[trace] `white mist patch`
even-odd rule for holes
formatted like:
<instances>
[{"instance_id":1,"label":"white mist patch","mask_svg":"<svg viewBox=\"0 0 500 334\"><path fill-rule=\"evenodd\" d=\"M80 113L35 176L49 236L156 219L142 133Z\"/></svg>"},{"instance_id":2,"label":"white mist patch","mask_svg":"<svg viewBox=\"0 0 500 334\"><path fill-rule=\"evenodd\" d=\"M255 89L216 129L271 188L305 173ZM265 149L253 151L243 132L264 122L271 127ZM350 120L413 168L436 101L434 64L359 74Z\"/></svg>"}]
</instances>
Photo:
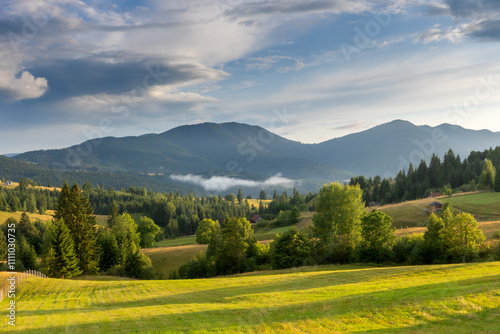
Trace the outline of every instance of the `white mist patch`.
<instances>
[{"instance_id":1,"label":"white mist patch","mask_svg":"<svg viewBox=\"0 0 500 334\"><path fill-rule=\"evenodd\" d=\"M190 174L184 175L171 175L171 179L182 182L191 183L202 187L208 191L224 191L232 187L238 186L247 187L259 187L282 186L288 188L293 188L298 181L282 177L281 173L279 173L263 181L257 181L220 176L213 176L208 179L203 178L202 176Z\"/></svg>"}]
</instances>

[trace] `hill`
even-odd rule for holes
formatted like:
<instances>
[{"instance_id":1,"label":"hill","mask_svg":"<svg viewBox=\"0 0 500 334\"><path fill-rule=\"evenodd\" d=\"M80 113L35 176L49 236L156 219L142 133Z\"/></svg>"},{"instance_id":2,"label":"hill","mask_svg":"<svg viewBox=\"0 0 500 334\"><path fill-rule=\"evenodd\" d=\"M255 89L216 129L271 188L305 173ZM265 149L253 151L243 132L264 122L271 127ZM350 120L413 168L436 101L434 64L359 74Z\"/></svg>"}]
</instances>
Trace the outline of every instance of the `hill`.
<instances>
[{"instance_id":1,"label":"hill","mask_svg":"<svg viewBox=\"0 0 500 334\"><path fill-rule=\"evenodd\" d=\"M403 169L407 170L410 162L417 168L421 158L429 162L433 152L441 158L450 148L463 158L467 157L471 151L480 151L500 145L500 132L495 133L487 130L478 131L465 129L461 127L448 124L443 124L436 127L425 126L417 126L407 121L398 120L380 125L365 131L330 140L310 147L322 163L359 175L372 176L379 175L383 177L393 176Z\"/></svg>"},{"instance_id":2,"label":"hill","mask_svg":"<svg viewBox=\"0 0 500 334\"><path fill-rule=\"evenodd\" d=\"M377 209L384 212L392 217L394 226L398 228L409 227L425 226L430 215L429 206L430 203L437 201L443 204L449 202L456 212L464 212L471 213L479 222L496 221L500 221L500 193L490 192L483 192L481 193L467 193L455 195L452 197L428 198L377 207Z\"/></svg>"},{"instance_id":3,"label":"hill","mask_svg":"<svg viewBox=\"0 0 500 334\"><path fill-rule=\"evenodd\" d=\"M261 127L238 123L209 123L181 126L162 133L120 138L109 137L90 140L66 149L34 151L16 155L13 159L34 164L39 168L84 173L127 173L129 178L149 175L165 189L173 184L170 174L193 174L207 178L214 176L225 176L261 181L279 173L284 177L300 181L296 188L307 191L315 191L325 182L346 180L355 175L375 176L380 175L384 177L393 176L400 170L407 169L410 162L417 166L421 159L429 160L434 152L440 157L451 148L455 153L465 157L473 150L483 150L500 145L500 134L489 131L476 131L446 124L435 127L415 125L409 122L397 120L365 131L317 144L304 144L281 137ZM184 184L176 182L177 189ZM3 168L0 159L0 174ZM201 189L199 184L194 189Z\"/></svg>"},{"instance_id":4,"label":"hill","mask_svg":"<svg viewBox=\"0 0 500 334\"><path fill-rule=\"evenodd\" d=\"M90 181L94 186L103 186L106 188L110 187L117 189L132 187L142 188L143 186L149 190L158 191L177 190L188 195L192 188L185 184L177 184L173 182L168 178L156 175L149 176L131 172L108 172L85 170L69 170L59 168L56 162L52 165L53 169L34 163L20 161L0 155L0 178L4 177L9 180L18 181L24 178L29 178L43 185L51 183L55 186L60 186L67 180L70 184L77 183L82 186L86 181Z\"/></svg>"},{"instance_id":5,"label":"hill","mask_svg":"<svg viewBox=\"0 0 500 334\"><path fill-rule=\"evenodd\" d=\"M15 331L19 333L151 333L155 332L170 333L331 333L360 332L383 333L496 333L500 327L500 262L385 268L377 268L362 266L321 266L212 279L163 281L112 280L108 281L40 279L31 277L22 282L16 294L17 318ZM4 332L10 330L6 320L0 324L0 331ZM4 309L9 301L7 297L0 305Z\"/></svg>"}]
</instances>

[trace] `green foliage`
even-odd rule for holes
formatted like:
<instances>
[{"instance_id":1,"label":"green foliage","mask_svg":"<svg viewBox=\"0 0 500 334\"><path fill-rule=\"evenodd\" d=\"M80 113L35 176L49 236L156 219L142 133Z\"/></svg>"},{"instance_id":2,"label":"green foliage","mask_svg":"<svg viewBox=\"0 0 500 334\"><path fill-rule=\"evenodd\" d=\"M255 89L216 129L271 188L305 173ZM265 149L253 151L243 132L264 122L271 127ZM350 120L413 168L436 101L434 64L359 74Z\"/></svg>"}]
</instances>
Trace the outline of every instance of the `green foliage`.
<instances>
[{"instance_id":1,"label":"green foliage","mask_svg":"<svg viewBox=\"0 0 500 334\"><path fill-rule=\"evenodd\" d=\"M7 245L7 239L4 232L2 231L0 234L0 261L6 261L7 259L8 246Z\"/></svg>"},{"instance_id":2,"label":"green foliage","mask_svg":"<svg viewBox=\"0 0 500 334\"><path fill-rule=\"evenodd\" d=\"M429 264L434 263L442 263L444 259L445 248L444 237L445 224L443 218L441 217L438 218L433 212L429 219L427 230L424 234L425 246L424 255L424 259L425 263ZM446 208L442 215L448 219L448 212L449 208Z\"/></svg>"},{"instance_id":3,"label":"green foliage","mask_svg":"<svg viewBox=\"0 0 500 334\"><path fill-rule=\"evenodd\" d=\"M237 199L239 204L242 204L243 198L243 196L241 188L238 189Z\"/></svg>"},{"instance_id":4,"label":"green foliage","mask_svg":"<svg viewBox=\"0 0 500 334\"><path fill-rule=\"evenodd\" d=\"M368 262L382 262L390 260L392 257L392 249L396 239L392 225L392 218L381 211L373 210L372 212L361 219L361 234L363 239L360 246L361 250L361 258Z\"/></svg>"},{"instance_id":5,"label":"green foliage","mask_svg":"<svg viewBox=\"0 0 500 334\"><path fill-rule=\"evenodd\" d=\"M151 266L151 260L138 249L134 252L131 252L127 254L123 267L125 273L128 277L139 278L143 278L144 273L146 268Z\"/></svg>"},{"instance_id":6,"label":"green foliage","mask_svg":"<svg viewBox=\"0 0 500 334\"><path fill-rule=\"evenodd\" d=\"M406 235L398 239L397 240L393 248L393 250L396 262L399 263L415 265L424 263L424 258L425 240L423 234L415 234L410 236Z\"/></svg>"},{"instance_id":7,"label":"green foliage","mask_svg":"<svg viewBox=\"0 0 500 334\"><path fill-rule=\"evenodd\" d=\"M271 261L273 269L282 269L301 266L311 264L311 243L307 236L303 233L298 231L296 228L292 228L284 233L276 235L275 239L271 244Z\"/></svg>"},{"instance_id":8,"label":"green foliage","mask_svg":"<svg viewBox=\"0 0 500 334\"><path fill-rule=\"evenodd\" d=\"M212 239L215 235L217 233L219 233L220 227L218 221L214 221L208 218L206 218L199 223L198 228L196 231L196 243L199 244L209 244Z\"/></svg>"},{"instance_id":9,"label":"green foliage","mask_svg":"<svg viewBox=\"0 0 500 334\"><path fill-rule=\"evenodd\" d=\"M332 183L328 185L324 185L319 194L316 206L316 212L313 217L314 229L315 236L319 238L324 245L334 253L329 255L330 259L325 260L332 262L346 262L351 261L355 247L359 244L361 237L361 219L366 212L362 198L362 192L359 185L354 186L342 185L338 183Z\"/></svg>"},{"instance_id":10,"label":"green foliage","mask_svg":"<svg viewBox=\"0 0 500 334\"><path fill-rule=\"evenodd\" d=\"M29 244L25 237L21 237L20 248L18 251L19 257L23 265L26 270L32 270L37 269L37 254L33 245Z\"/></svg>"},{"instance_id":11,"label":"green foliage","mask_svg":"<svg viewBox=\"0 0 500 334\"><path fill-rule=\"evenodd\" d=\"M78 260L74 251L74 243L69 229L61 218L55 223L51 238L51 242L49 251L46 258L47 273L50 277L59 278L70 278L74 276L77 276L83 272L78 265Z\"/></svg>"},{"instance_id":12,"label":"green foliage","mask_svg":"<svg viewBox=\"0 0 500 334\"><path fill-rule=\"evenodd\" d=\"M111 210L110 215L107 220L108 227L112 228L116 222L119 216L119 206L114 200L111 207Z\"/></svg>"},{"instance_id":13,"label":"green foliage","mask_svg":"<svg viewBox=\"0 0 500 334\"><path fill-rule=\"evenodd\" d=\"M90 274L95 274L98 270L98 250L96 247L96 220L93 214L93 210L87 198L83 196L82 192L76 183L70 189L67 182L62 186L56 212L54 216L56 220L63 220L69 229L74 242L75 252L78 260L78 264L83 273Z\"/></svg>"},{"instance_id":14,"label":"green foliage","mask_svg":"<svg viewBox=\"0 0 500 334\"><path fill-rule=\"evenodd\" d=\"M272 224L273 227L283 227L293 225L299 223L300 213L297 207L295 207L291 210L284 211L280 211L276 219Z\"/></svg>"},{"instance_id":15,"label":"green foliage","mask_svg":"<svg viewBox=\"0 0 500 334\"><path fill-rule=\"evenodd\" d=\"M267 200L267 195L265 190L261 190L259 194L259 199L262 200Z\"/></svg>"},{"instance_id":16,"label":"green foliage","mask_svg":"<svg viewBox=\"0 0 500 334\"><path fill-rule=\"evenodd\" d=\"M253 237L253 231L250 224L247 219L234 217L224 223L224 226L222 230L222 235L221 246L217 251L218 268L221 268L221 271L228 274L233 273L244 272L244 266L247 251L251 243L256 243L256 241Z\"/></svg>"},{"instance_id":17,"label":"green foliage","mask_svg":"<svg viewBox=\"0 0 500 334\"><path fill-rule=\"evenodd\" d=\"M124 264L128 255L136 252L140 247L140 237L137 231L137 225L132 217L127 213L123 213L117 220L112 230L112 233L116 239L116 241L120 250L120 264Z\"/></svg>"},{"instance_id":18,"label":"green foliage","mask_svg":"<svg viewBox=\"0 0 500 334\"><path fill-rule=\"evenodd\" d=\"M104 272L119 264L121 259L120 249L116 240L114 234L110 233L108 229L104 228L100 228L97 243L101 251L99 259L99 268Z\"/></svg>"},{"instance_id":19,"label":"green foliage","mask_svg":"<svg viewBox=\"0 0 500 334\"><path fill-rule=\"evenodd\" d=\"M496 192L500 192L500 164L499 167L497 169L495 176L494 189Z\"/></svg>"},{"instance_id":20,"label":"green foliage","mask_svg":"<svg viewBox=\"0 0 500 334\"><path fill-rule=\"evenodd\" d=\"M452 261L460 261L464 262L473 260L477 257L480 245L485 239L483 232L479 229L479 225L472 215L465 213L460 213L452 219L446 228L444 236L448 251L449 256L451 257Z\"/></svg>"},{"instance_id":21,"label":"green foliage","mask_svg":"<svg viewBox=\"0 0 500 334\"><path fill-rule=\"evenodd\" d=\"M153 220L147 217L141 216L139 221L137 225L137 231L140 237L140 248L149 248L154 247L155 243L155 239L157 234L161 233L161 230L159 226L157 226Z\"/></svg>"},{"instance_id":22,"label":"green foliage","mask_svg":"<svg viewBox=\"0 0 500 334\"><path fill-rule=\"evenodd\" d=\"M225 200L229 202L234 202L236 201L236 197L233 193L229 193L231 194L227 194L225 197Z\"/></svg>"},{"instance_id":23,"label":"green foliage","mask_svg":"<svg viewBox=\"0 0 500 334\"><path fill-rule=\"evenodd\" d=\"M479 185L484 189L493 189L495 180L495 177L496 171L491 161L492 160L487 159L484 163L482 171L480 177L479 181Z\"/></svg>"}]
</instances>

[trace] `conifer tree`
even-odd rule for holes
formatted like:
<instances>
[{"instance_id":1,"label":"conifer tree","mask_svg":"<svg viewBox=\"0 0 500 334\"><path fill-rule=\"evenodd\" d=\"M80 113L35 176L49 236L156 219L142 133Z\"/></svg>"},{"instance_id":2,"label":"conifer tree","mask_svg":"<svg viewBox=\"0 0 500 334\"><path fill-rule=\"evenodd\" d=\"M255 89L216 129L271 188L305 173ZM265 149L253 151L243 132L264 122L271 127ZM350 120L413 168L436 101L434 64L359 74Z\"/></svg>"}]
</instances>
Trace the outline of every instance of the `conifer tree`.
<instances>
[{"instance_id":1,"label":"conifer tree","mask_svg":"<svg viewBox=\"0 0 500 334\"><path fill-rule=\"evenodd\" d=\"M67 182L62 187L55 215L55 220L63 219L69 230L74 242L75 252L80 270L85 273L91 274L98 272L98 248L96 242L96 219L93 214L93 210L87 198L83 196L82 192L76 182L70 189Z\"/></svg>"},{"instance_id":2,"label":"conifer tree","mask_svg":"<svg viewBox=\"0 0 500 334\"><path fill-rule=\"evenodd\" d=\"M494 184L494 189L496 192L500 192L500 166L499 166L496 172Z\"/></svg>"},{"instance_id":3,"label":"conifer tree","mask_svg":"<svg viewBox=\"0 0 500 334\"><path fill-rule=\"evenodd\" d=\"M111 207L111 211L110 215L107 220L108 227L113 228L113 227L117 220L119 216L119 207L118 205L114 200Z\"/></svg>"},{"instance_id":4,"label":"conifer tree","mask_svg":"<svg viewBox=\"0 0 500 334\"><path fill-rule=\"evenodd\" d=\"M48 253L46 261L47 267L47 272L50 277L61 278L70 278L78 275L83 272L79 268L77 258L74 251L74 243L70 233L70 231L62 219L55 223L55 227L51 236L51 246Z\"/></svg>"},{"instance_id":5,"label":"conifer tree","mask_svg":"<svg viewBox=\"0 0 500 334\"><path fill-rule=\"evenodd\" d=\"M37 265L37 255L35 250L33 246L29 244L24 236L21 238L19 255L22 263L25 269L29 270L32 269L36 269Z\"/></svg>"}]
</instances>

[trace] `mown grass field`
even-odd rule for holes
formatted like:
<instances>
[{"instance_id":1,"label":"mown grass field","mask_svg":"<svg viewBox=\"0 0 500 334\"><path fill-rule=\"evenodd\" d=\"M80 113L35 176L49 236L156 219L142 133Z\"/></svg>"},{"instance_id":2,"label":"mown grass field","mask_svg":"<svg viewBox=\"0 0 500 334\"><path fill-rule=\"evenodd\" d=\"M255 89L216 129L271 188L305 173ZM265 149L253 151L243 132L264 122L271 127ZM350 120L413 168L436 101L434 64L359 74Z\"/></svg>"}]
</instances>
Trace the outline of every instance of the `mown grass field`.
<instances>
[{"instance_id":1,"label":"mown grass field","mask_svg":"<svg viewBox=\"0 0 500 334\"><path fill-rule=\"evenodd\" d=\"M430 198L377 207L377 209L393 217L393 225L399 228L404 227L415 227L424 226L428 220L430 213L428 209L429 204L436 201L442 203L450 202L456 212L468 212L475 216L478 221L496 221L500 220L500 193L490 192L482 192L484 193L461 194L450 197Z\"/></svg>"},{"instance_id":2,"label":"mown grass field","mask_svg":"<svg viewBox=\"0 0 500 334\"><path fill-rule=\"evenodd\" d=\"M230 333L481 333L497 333L500 326L500 262L485 263L404 267L320 266L212 279L161 281L96 281L43 279L31 278L24 281L19 287L16 299L17 313L16 328L9 328L6 318L0 323L0 332L33 333ZM3 300L0 307L5 310L8 300Z\"/></svg>"},{"instance_id":3,"label":"mown grass field","mask_svg":"<svg viewBox=\"0 0 500 334\"><path fill-rule=\"evenodd\" d=\"M461 212L467 212L473 214L477 219L482 221L495 220L500 220L500 192L485 192L487 193L482 193L467 195L450 197L442 200L450 202L455 210Z\"/></svg>"},{"instance_id":4,"label":"mown grass field","mask_svg":"<svg viewBox=\"0 0 500 334\"><path fill-rule=\"evenodd\" d=\"M195 258L198 253L206 251L208 245L184 245L182 246L175 246L143 249L142 251L145 255L149 256L156 271L162 275L162 279L168 279L170 272L177 270L182 265Z\"/></svg>"}]
</instances>

